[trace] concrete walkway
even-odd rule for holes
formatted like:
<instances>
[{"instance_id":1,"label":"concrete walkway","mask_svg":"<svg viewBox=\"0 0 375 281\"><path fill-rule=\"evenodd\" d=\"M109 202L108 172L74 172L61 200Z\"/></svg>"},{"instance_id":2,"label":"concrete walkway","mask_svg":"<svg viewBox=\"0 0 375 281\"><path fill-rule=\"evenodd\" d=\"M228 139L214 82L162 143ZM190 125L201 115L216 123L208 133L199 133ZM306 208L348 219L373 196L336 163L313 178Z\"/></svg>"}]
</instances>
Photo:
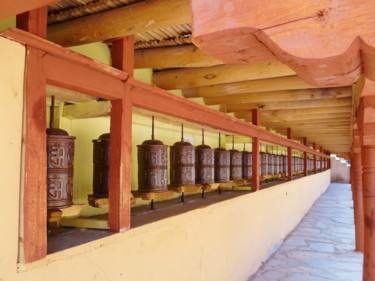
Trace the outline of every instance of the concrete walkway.
<instances>
[{"instance_id":1,"label":"concrete walkway","mask_svg":"<svg viewBox=\"0 0 375 281\"><path fill-rule=\"evenodd\" d=\"M332 183L326 193L314 204L310 211L292 233L287 237L285 241L275 254L260 268L258 272L248 279L248 281L325 281L329 280L336 281L358 281L362 280L362 264L363 254L354 251L354 231L353 210L350 185L344 184Z\"/></svg>"}]
</instances>

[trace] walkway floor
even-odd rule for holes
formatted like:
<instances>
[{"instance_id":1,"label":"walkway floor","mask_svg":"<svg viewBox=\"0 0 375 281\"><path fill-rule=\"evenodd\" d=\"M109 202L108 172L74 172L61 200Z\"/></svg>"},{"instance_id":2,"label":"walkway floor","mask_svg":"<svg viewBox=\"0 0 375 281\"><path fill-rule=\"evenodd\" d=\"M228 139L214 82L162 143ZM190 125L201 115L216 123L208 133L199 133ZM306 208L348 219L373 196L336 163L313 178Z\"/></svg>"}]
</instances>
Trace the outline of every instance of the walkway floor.
<instances>
[{"instance_id":1,"label":"walkway floor","mask_svg":"<svg viewBox=\"0 0 375 281\"><path fill-rule=\"evenodd\" d=\"M248 281L353 281L358 281L362 280L362 264L363 254L354 251L354 224L350 185L344 184L333 183L322 197L318 199L310 211L292 233L287 237L285 241L275 254L273 254L270 258Z\"/></svg>"}]
</instances>

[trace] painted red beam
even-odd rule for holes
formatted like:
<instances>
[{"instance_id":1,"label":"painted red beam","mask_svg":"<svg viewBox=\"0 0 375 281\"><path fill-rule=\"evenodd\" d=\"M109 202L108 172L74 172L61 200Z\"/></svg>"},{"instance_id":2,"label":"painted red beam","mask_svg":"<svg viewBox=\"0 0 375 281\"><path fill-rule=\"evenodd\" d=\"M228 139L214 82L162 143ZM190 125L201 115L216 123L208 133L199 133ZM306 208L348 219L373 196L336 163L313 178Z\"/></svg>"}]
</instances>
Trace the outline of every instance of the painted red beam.
<instances>
[{"instance_id":1,"label":"painted red beam","mask_svg":"<svg viewBox=\"0 0 375 281\"><path fill-rule=\"evenodd\" d=\"M0 20L26 12L32 10L43 7L55 2L57 2L60 0L26 0L28 1L22 0L2 0L0 3Z\"/></svg>"},{"instance_id":2,"label":"painted red beam","mask_svg":"<svg viewBox=\"0 0 375 281\"><path fill-rule=\"evenodd\" d=\"M260 186L260 172L259 168L260 158L260 143L259 138L255 137L254 139L253 137L252 148L252 190L255 191L259 190ZM259 109L253 109L252 112L252 119L253 125L258 126L260 125L260 122Z\"/></svg>"},{"instance_id":3,"label":"painted red beam","mask_svg":"<svg viewBox=\"0 0 375 281\"><path fill-rule=\"evenodd\" d=\"M293 173L292 164L293 166L292 159L292 149L293 148L289 147L287 149L287 155L288 173L288 180L291 181L293 177ZM288 139L292 139L292 135L291 128L287 128L287 137Z\"/></svg>"},{"instance_id":4,"label":"painted red beam","mask_svg":"<svg viewBox=\"0 0 375 281\"><path fill-rule=\"evenodd\" d=\"M322 157L328 157L327 155L313 150L299 143L271 133L264 129L249 123L203 106L197 104L189 100L171 94L161 89L146 84L131 78L127 81L131 86L134 91L132 97L134 106L179 118L192 122L208 126L212 128L250 137L258 138L263 141L291 148L309 153L316 154Z\"/></svg>"}]
</instances>

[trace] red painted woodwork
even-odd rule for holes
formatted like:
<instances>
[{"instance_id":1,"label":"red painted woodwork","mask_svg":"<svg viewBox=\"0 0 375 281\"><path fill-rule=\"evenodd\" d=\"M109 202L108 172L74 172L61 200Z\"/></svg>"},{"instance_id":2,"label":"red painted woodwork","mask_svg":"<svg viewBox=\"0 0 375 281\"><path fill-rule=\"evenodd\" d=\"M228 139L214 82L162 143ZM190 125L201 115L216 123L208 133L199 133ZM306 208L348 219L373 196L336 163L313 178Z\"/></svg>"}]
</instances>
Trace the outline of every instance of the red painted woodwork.
<instances>
[{"instance_id":1,"label":"red painted woodwork","mask_svg":"<svg viewBox=\"0 0 375 281\"><path fill-rule=\"evenodd\" d=\"M317 172L317 165L316 160L317 162L316 155L317 154L313 154L313 173L316 174ZM313 150L316 151L316 145L317 144L313 143Z\"/></svg>"},{"instance_id":2,"label":"red painted woodwork","mask_svg":"<svg viewBox=\"0 0 375 281\"><path fill-rule=\"evenodd\" d=\"M307 152L304 152L303 155L304 162L303 163L303 170L304 176L307 176L308 174L308 167ZM306 147L307 145L307 139L305 136L303 139L303 143Z\"/></svg>"},{"instance_id":3,"label":"red painted woodwork","mask_svg":"<svg viewBox=\"0 0 375 281\"><path fill-rule=\"evenodd\" d=\"M323 158L320 157L320 161L319 159L320 163L320 172L324 171L323 170ZM323 149L321 146L319 151L322 153L323 153Z\"/></svg>"},{"instance_id":4,"label":"red painted woodwork","mask_svg":"<svg viewBox=\"0 0 375 281\"><path fill-rule=\"evenodd\" d=\"M46 161L47 157L46 152L46 90L45 75L43 65L43 52L31 47L27 47L25 89L25 135L23 139L25 145L24 180L23 203L23 232L24 254L25 262L33 262L46 256L47 250L47 235L46 231L47 203L46 169L47 165Z\"/></svg>"},{"instance_id":5,"label":"red painted woodwork","mask_svg":"<svg viewBox=\"0 0 375 281\"><path fill-rule=\"evenodd\" d=\"M131 186L131 168L132 146L132 112L131 89L128 85L124 85L122 99L112 101L111 116L110 143L110 162L109 191L110 208L109 211L109 223L110 231L119 232L130 228ZM117 69L128 72L132 75L134 67L134 36L130 38L122 38L114 41L112 47L112 65Z\"/></svg>"},{"instance_id":6,"label":"red painted woodwork","mask_svg":"<svg viewBox=\"0 0 375 281\"><path fill-rule=\"evenodd\" d=\"M28 1L20 0L2 0L0 3L0 19L3 19L29 11L46 6L52 3L60 1L58 0L26 0Z\"/></svg>"},{"instance_id":7,"label":"red painted woodwork","mask_svg":"<svg viewBox=\"0 0 375 281\"><path fill-rule=\"evenodd\" d=\"M252 146L252 190L256 191L259 190L260 184L259 166L260 162L260 141L258 137L254 137L253 139ZM252 112L252 121L254 126L259 126L260 124L260 114L259 109L253 109Z\"/></svg>"},{"instance_id":8,"label":"red painted woodwork","mask_svg":"<svg viewBox=\"0 0 375 281\"><path fill-rule=\"evenodd\" d=\"M47 13L48 11L47 6L41 8L22 13L22 14L17 15L16 20L16 24L17 28L30 32L32 34L39 36L43 38L46 38L47 34Z\"/></svg>"},{"instance_id":9,"label":"red painted woodwork","mask_svg":"<svg viewBox=\"0 0 375 281\"><path fill-rule=\"evenodd\" d=\"M215 9L209 1L192 0L193 42L201 49L226 63L245 63L270 60L270 52L283 62L290 66L298 75L311 84L321 86L329 86L350 85L357 80L363 69L366 76L375 81L375 51L374 32L371 28L375 23L375 1L358 1L350 0L332 1L328 0L320 1L309 0L305 1L280 1L274 0L265 2L260 0L256 1L235 1L219 0L215 2Z\"/></svg>"},{"instance_id":10,"label":"red painted woodwork","mask_svg":"<svg viewBox=\"0 0 375 281\"><path fill-rule=\"evenodd\" d=\"M362 180L361 146L361 142L359 133L358 129L354 129L353 132L352 158L351 160L352 180L353 203L354 211L355 230L356 244L356 251L360 251L363 252L364 248L364 222L363 203Z\"/></svg>"},{"instance_id":11,"label":"red painted woodwork","mask_svg":"<svg viewBox=\"0 0 375 281\"><path fill-rule=\"evenodd\" d=\"M289 147L287 149L287 154L288 172L288 180L291 181L293 177L292 168L292 149L293 148ZM292 135L291 128L287 128L287 137L288 139L292 139Z\"/></svg>"}]
</instances>

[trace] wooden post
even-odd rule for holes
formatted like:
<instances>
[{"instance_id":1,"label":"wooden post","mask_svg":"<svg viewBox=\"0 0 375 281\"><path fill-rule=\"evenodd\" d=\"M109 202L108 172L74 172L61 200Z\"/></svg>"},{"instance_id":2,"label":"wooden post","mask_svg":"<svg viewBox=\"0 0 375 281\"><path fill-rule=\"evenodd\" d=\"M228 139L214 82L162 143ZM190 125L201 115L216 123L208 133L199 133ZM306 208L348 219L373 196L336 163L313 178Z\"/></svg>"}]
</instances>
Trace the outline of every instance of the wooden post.
<instances>
[{"instance_id":1,"label":"wooden post","mask_svg":"<svg viewBox=\"0 0 375 281\"><path fill-rule=\"evenodd\" d=\"M43 58L44 52L38 50L29 46L27 48L25 84L25 107L24 144L24 151L25 155L24 166L23 209L23 233L21 234L24 247L23 246L24 262L32 262L44 258L47 253L47 178L46 168L47 166L46 143L46 81L44 69ZM17 16L17 27L40 37L46 37L47 19L47 7L46 7L24 13Z\"/></svg>"},{"instance_id":2,"label":"wooden post","mask_svg":"<svg viewBox=\"0 0 375 281\"><path fill-rule=\"evenodd\" d=\"M351 165L352 175L352 185L353 199L354 215L355 227L356 247L356 251L360 251L363 252L364 244L364 222L363 203L362 180L361 146L361 142L359 132L356 127L353 131L352 161Z\"/></svg>"},{"instance_id":3,"label":"wooden post","mask_svg":"<svg viewBox=\"0 0 375 281\"><path fill-rule=\"evenodd\" d=\"M260 153L260 141L258 137L254 137L253 139L252 146L252 190L256 191L259 190L259 179L260 181L259 173ZM259 126L260 122L259 109L253 109L252 112L252 123L257 126Z\"/></svg>"},{"instance_id":4,"label":"wooden post","mask_svg":"<svg viewBox=\"0 0 375 281\"><path fill-rule=\"evenodd\" d=\"M287 149L288 170L288 181L291 181L293 177L292 170L292 149L293 148L289 147ZM291 128L287 128L287 137L288 139L292 139L292 137Z\"/></svg>"},{"instance_id":5,"label":"wooden post","mask_svg":"<svg viewBox=\"0 0 375 281\"><path fill-rule=\"evenodd\" d=\"M303 173L304 171L304 176L307 176L308 174L308 170L307 163L308 165L307 158L307 152L305 152L303 153L304 157L304 168ZM303 143L306 147L307 145L307 139L305 136L303 139Z\"/></svg>"},{"instance_id":6,"label":"wooden post","mask_svg":"<svg viewBox=\"0 0 375 281\"><path fill-rule=\"evenodd\" d=\"M323 170L323 159L324 158L320 157L320 169L319 169L321 173ZM319 151L322 153L323 153L323 149L321 146Z\"/></svg>"},{"instance_id":7,"label":"wooden post","mask_svg":"<svg viewBox=\"0 0 375 281\"><path fill-rule=\"evenodd\" d=\"M119 232L130 228L131 186L132 129L132 111L131 88L128 84L124 86L124 95L122 99L111 101L112 105L111 114L110 141L110 156L109 195L110 204L109 207L109 227L111 232ZM113 42L112 55L112 65L117 68L125 71L132 75L134 63L134 39L133 36L130 38L122 38Z\"/></svg>"},{"instance_id":8,"label":"wooden post","mask_svg":"<svg viewBox=\"0 0 375 281\"><path fill-rule=\"evenodd\" d=\"M317 172L317 167L316 160L317 162L316 158L316 154L313 154L313 173L316 174ZM313 148L315 152L316 150L316 145L317 144L313 143Z\"/></svg>"},{"instance_id":9,"label":"wooden post","mask_svg":"<svg viewBox=\"0 0 375 281\"><path fill-rule=\"evenodd\" d=\"M375 95L372 95L375 89L367 89L370 90L370 95L362 94L357 116L357 125L359 130L361 142L362 183L364 218L364 251L363 280L366 281L375 280L375 185L374 187L375 179L375 116L374 112L375 104Z\"/></svg>"}]
</instances>

